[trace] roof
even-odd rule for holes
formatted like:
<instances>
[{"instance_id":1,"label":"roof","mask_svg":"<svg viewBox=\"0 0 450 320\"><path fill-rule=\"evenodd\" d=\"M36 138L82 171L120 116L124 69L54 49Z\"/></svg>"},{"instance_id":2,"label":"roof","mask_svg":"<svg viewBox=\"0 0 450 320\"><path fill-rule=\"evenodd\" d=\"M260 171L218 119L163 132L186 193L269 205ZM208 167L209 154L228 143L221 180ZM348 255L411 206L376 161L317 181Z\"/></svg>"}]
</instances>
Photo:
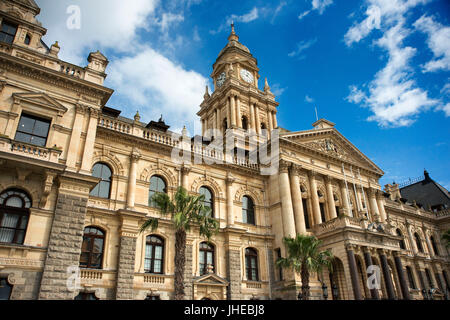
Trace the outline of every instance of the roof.
<instances>
[{"instance_id":1,"label":"roof","mask_svg":"<svg viewBox=\"0 0 450 320\"><path fill-rule=\"evenodd\" d=\"M421 204L426 208L430 207L443 206L449 208L450 206L450 194L448 190L432 179L430 178L429 174L425 171L424 175L424 179L415 183L408 185L399 189L402 197L407 199L410 202L415 201Z\"/></svg>"}]
</instances>

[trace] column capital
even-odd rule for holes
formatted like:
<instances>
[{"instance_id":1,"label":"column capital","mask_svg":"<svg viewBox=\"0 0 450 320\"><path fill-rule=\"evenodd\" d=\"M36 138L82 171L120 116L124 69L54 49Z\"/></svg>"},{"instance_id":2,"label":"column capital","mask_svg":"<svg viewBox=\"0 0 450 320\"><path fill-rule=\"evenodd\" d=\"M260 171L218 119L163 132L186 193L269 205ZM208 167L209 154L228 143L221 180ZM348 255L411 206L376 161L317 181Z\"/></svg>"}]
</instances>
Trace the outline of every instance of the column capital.
<instances>
[{"instance_id":1,"label":"column capital","mask_svg":"<svg viewBox=\"0 0 450 320\"><path fill-rule=\"evenodd\" d=\"M225 180L227 185L232 185L236 180L235 176L234 178L230 173L228 173Z\"/></svg>"},{"instance_id":2,"label":"column capital","mask_svg":"<svg viewBox=\"0 0 450 320\"><path fill-rule=\"evenodd\" d=\"M89 111L91 118L99 118L100 112L100 110L98 110L92 107L89 107Z\"/></svg>"},{"instance_id":3,"label":"column capital","mask_svg":"<svg viewBox=\"0 0 450 320\"><path fill-rule=\"evenodd\" d=\"M181 173L183 174L187 174L191 171L191 167L184 165L183 164L180 168Z\"/></svg>"},{"instance_id":4,"label":"column capital","mask_svg":"<svg viewBox=\"0 0 450 320\"><path fill-rule=\"evenodd\" d=\"M357 245L350 243L346 243L345 246L346 250L349 250L356 251L357 247Z\"/></svg>"},{"instance_id":5,"label":"column capital","mask_svg":"<svg viewBox=\"0 0 450 320\"><path fill-rule=\"evenodd\" d=\"M77 114L81 114L84 115L88 109L89 107L86 106L78 103L75 106L75 110Z\"/></svg>"},{"instance_id":6,"label":"column capital","mask_svg":"<svg viewBox=\"0 0 450 320\"><path fill-rule=\"evenodd\" d=\"M318 174L318 172L314 170L308 170L307 173L308 177L311 178L315 178Z\"/></svg>"},{"instance_id":7,"label":"column capital","mask_svg":"<svg viewBox=\"0 0 450 320\"><path fill-rule=\"evenodd\" d=\"M327 184L332 184L333 182L334 180L335 182L336 178L331 176L332 175L326 175L325 174L324 179Z\"/></svg>"},{"instance_id":8,"label":"column capital","mask_svg":"<svg viewBox=\"0 0 450 320\"><path fill-rule=\"evenodd\" d=\"M288 173L290 166L291 168L291 163L287 161L283 160L280 160L279 163L279 169L280 173Z\"/></svg>"},{"instance_id":9,"label":"column capital","mask_svg":"<svg viewBox=\"0 0 450 320\"><path fill-rule=\"evenodd\" d=\"M381 248L379 248L378 251L379 255L389 256L387 255L389 255L389 251L385 249Z\"/></svg>"},{"instance_id":10,"label":"column capital","mask_svg":"<svg viewBox=\"0 0 450 320\"><path fill-rule=\"evenodd\" d=\"M371 251L371 248L370 248L366 246L364 246L363 248L362 246L362 251L365 253L369 253L370 255Z\"/></svg>"},{"instance_id":11,"label":"column capital","mask_svg":"<svg viewBox=\"0 0 450 320\"><path fill-rule=\"evenodd\" d=\"M294 176L298 176L302 167L302 166L298 164L292 163L290 167L290 174Z\"/></svg>"},{"instance_id":12,"label":"column capital","mask_svg":"<svg viewBox=\"0 0 450 320\"><path fill-rule=\"evenodd\" d=\"M138 148L133 148L132 153L131 152L130 156L132 162L137 162L141 157L142 156Z\"/></svg>"}]
</instances>

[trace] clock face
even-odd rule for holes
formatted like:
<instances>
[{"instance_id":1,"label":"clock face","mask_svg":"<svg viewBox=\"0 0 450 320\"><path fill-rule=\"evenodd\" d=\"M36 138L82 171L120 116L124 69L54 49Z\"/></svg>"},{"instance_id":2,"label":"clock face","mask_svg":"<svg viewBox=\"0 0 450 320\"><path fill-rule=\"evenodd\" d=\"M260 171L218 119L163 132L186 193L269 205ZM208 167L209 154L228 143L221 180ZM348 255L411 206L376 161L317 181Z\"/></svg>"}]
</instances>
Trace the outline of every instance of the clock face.
<instances>
[{"instance_id":1,"label":"clock face","mask_svg":"<svg viewBox=\"0 0 450 320\"><path fill-rule=\"evenodd\" d=\"M240 73L241 77L245 82L249 83L253 83L253 78L254 80L253 74L249 71L245 69L241 69Z\"/></svg>"},{"instance_id":2,"label":"clock face","mask_svg":"<svg viewBox=\"0 0 450 320\"><path fill-rule=\"evenodd\" d=\"M216 84L219 89L224 83L226 79L226 73L224 72L222 72L218 77L216 81Z\"/></svg>"}]
</instances>

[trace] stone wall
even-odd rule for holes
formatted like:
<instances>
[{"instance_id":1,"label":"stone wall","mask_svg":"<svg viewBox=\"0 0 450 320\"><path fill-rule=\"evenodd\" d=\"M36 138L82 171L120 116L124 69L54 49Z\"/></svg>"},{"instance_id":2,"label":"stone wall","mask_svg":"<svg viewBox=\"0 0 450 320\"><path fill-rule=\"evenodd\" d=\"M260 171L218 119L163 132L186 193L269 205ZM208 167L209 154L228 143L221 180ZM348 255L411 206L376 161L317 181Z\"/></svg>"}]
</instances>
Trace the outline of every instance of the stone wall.
<instances>
[{"instance_id":1,"label":"stone wall","mask_svg":"<svg viewBox=\"0 0 450 320\"><path fill-rule=\"evenodd\" d=\"M87 203L87 198L83 197L60 193L57 199L54 217L49 239L48 249L44 267L39 295L39 299L64 299L66 300L74 298L74 292L69 289L67 285L67 281L71 274L67 272L68 268L74 266L79 266L79 261L80 257Z\"/></svg>"},{"instance_id":2,"label":"stone wall","mask_svg":"<svg viewBox=\"0 0 450 320\"><path fill-rule=\"evenodd\" d=\"M134 268L135 264L136 242L136 238L132 237L122 236L120 239L120 243L118 265L117 279L116 298L118 300L133 300L133 290Z\"/></svg>"},{"instance_id":3,"label":"stone wall","mask_svg":"<svg viewBox=\"0 0 450 320\"><path fill-rule=\"evenodd\" d=\"M230 300L240 300L242 296L241 291L241 269L240 250L233 250L229 249L227 252L227 276L230 283L229 286L227 297Z\"/></svg>"}]
</instances>

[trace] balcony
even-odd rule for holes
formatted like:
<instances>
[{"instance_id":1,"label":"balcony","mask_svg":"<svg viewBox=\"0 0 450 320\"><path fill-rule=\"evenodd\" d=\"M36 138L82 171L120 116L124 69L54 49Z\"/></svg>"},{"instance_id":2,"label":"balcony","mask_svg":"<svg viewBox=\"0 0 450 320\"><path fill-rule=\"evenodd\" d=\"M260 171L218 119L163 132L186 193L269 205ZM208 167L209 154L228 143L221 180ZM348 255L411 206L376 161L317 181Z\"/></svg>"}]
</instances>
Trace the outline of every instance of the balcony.
<instances>
[{"instance_id":1,"label":"balcony","mask_svg":"<svg viewBox=\"0 0 450 320\"><path fill-rule=\"evenodd\" d=\"M60 156L61 156L62 150L54 148L50 148L42 147L17 141L13 140L7 137L0 136L0 151L12 154L26 157L37 160L45 161L53 163L58 164Z\"/></svg>"},{"instance_id":2,"label":"balcony","mask_svg":"<svg viewBox=\"0 0 450 320\"><path fill-rule=\"evenodd\" d=\"M173 276L169 275L160 274L140 273L135 273L134 278L134 287L141 289L152 289L157 288L164 289L172 289L174 284Z\"/></svg>"},{"instance_id":3,"label":"balcony","mask_svg":"<svg viewBox=\"0 0 450 320\"><path fill-rule=\"evenodd\" d=\"M97 269L80 269L80 283L82 287L93 286L97 286L110 287L114 286L116 279L116 272L112 271Z\"/></svg>"}]
</instances>

